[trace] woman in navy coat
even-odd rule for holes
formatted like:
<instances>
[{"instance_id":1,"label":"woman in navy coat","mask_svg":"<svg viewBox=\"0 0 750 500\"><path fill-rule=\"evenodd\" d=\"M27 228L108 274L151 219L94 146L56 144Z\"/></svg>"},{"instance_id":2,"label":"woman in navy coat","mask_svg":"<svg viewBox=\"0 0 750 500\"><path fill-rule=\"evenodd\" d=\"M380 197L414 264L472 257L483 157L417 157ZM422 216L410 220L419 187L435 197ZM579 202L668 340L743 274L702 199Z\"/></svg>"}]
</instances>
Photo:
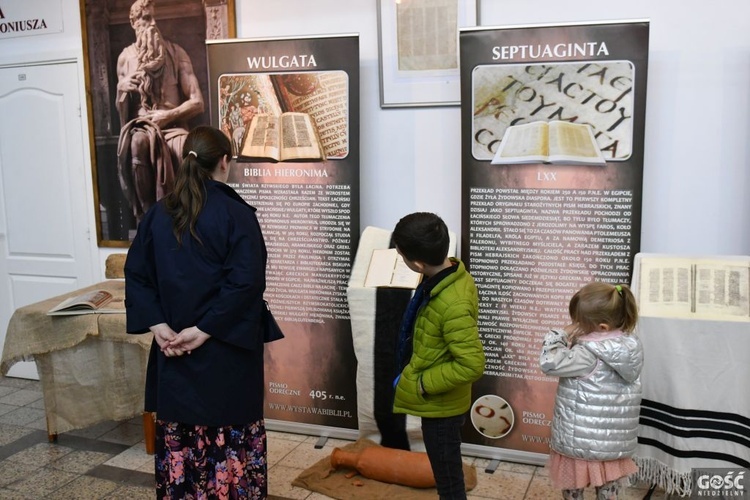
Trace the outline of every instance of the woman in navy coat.
<instances>
[{"instance_id":1,"label":"woman in navy coat","mask_svg":"<svg viewBox=\"0 0 750 500\"><path fill-rule=\"evenodd\" d=\"M146 384L146 410L157 412L156 479L157 498L266 498L267 490L266 437L263 416L263 343L261 323L265 283L266 249L255 211L227 183L232 149L229 139L219 130L212 127L197 127L187 136L174 190L159 202L143 217L125 263L127 331L135 334L153 332Z\"/></svg>"}]
</instances>

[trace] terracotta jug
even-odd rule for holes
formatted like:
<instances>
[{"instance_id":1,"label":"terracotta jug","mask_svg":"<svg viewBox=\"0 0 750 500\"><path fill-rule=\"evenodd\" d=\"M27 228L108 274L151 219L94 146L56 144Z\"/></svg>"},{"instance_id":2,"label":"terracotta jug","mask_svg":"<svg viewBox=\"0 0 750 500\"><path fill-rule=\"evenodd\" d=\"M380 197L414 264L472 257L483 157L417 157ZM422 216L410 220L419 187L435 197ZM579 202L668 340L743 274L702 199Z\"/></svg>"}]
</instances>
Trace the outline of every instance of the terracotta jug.
<instances>
[{"instance_id":1,"label":"terracotta jug","mask_svg":"<svg viewBox=\"0 0 750 500\"><path fill-rule=\"evenodd\" d=\"M435 486L435 480L427 454L422 452L414 452L378 446L366 447L360 451L350 452L338 448L334 449L331 455L331 464L333 468L345 467L354 469L367 478L384 482L419 488L429 488Z\"/></svg>"}]
</instances>

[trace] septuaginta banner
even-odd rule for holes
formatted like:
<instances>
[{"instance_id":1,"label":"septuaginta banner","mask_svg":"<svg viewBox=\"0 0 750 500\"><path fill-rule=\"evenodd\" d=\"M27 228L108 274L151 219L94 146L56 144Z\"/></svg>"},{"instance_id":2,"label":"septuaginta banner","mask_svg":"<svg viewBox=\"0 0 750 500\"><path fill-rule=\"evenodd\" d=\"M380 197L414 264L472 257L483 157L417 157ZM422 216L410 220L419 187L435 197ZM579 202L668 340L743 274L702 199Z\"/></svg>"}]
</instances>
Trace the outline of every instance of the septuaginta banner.
<instances>
[{"instance_id":1,"label":"septuaginta banner","mask_svg":"<svg viewBox=\"0 0 750 500\"><path fill-rule=\"evenodd\" d=\"M462 109L462 254L475 278L480 294L480 333L488 362L484 376L474 387L474 402L463 439L480 455L538 463L546 459L557 379L543 375L538 364L542 338L550 328L568 325L568 301L579 288L590 281L631 283L633 258L640 248L641 210L649 30L648 21L616 22L464 29L460 35Z\"/></svg>"}]
</instances>

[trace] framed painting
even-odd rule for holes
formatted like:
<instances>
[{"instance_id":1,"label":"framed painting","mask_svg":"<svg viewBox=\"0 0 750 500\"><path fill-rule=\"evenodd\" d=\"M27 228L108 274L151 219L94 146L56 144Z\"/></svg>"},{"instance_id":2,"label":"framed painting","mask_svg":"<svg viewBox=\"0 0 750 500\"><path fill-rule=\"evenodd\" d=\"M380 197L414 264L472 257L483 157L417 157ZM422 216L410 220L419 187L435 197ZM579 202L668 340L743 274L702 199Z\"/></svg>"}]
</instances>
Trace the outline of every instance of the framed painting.
<instances>
[{"instance_id":1,"label":"framed painting","mask_svg":"<svg viewBox=\"0 0 750 500\"><path fill-rule=\"evenodd\" d=\"M93 181L98 245L105 247L127 247L134 236L138 223L147 210L171 189L174 179L174 171L181 159L181 147L188 130L195 125L210 123L206 39L235 38L235 0L81 0L80 4Z\"/></svg>"},{"instance_id":2,"label":"framed painting","mask_svg":"<svg viewBox=\"0 0 750 500\"><path fill-rule=\"evenodd\" d=\"M393 107L443 106L459 105L460 97L458 32L460 27L476 26L477 15L475 0L378 0L380 79L380 103L382 108Z\"/></svg>"}]
</instances>

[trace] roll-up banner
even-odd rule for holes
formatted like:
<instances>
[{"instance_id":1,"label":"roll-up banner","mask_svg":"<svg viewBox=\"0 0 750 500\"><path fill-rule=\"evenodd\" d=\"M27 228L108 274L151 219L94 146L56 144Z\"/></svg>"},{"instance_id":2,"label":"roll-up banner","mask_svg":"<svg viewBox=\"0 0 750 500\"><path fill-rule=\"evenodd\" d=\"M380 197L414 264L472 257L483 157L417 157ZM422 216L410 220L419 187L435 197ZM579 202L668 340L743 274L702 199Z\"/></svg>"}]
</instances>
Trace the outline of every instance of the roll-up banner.
<instances>
[{"instance_id":1,"label":"roll-up banner","mask_svg":"<svg viewBox=\"0 0 750 500\"><path fill-rule=\"evenodd\" d=\"M211 124L222 129L232 140L236 161L228 181L248 203L256 207L268 249L267 286L265 297L287 338L266 345L266 417L269 428L295 430L328 436L351 435L357 428L356 385L356 361L353 351L346 289L359 236L359 179L360 157L359 134L359 39L356 34L285 39L243 39L208 42Z\"/></svg>"},{"instance_id":2,"label":"roll-up banner","mask_svg":"<svg viewBox=\"0 0 750 500\"><path fill-rule=\"evenodd\" d=\"M543 335L551 328L570 324L567 308L571 295L588 282L630 283L633 260L640 246L642 183L649 30L648 21L614 22L462 29L460 34L462 147L462 255L476 281L480 298L479 328L487 360L485 375L474 385L473 404L464 437L468 449L481 456L539 463L546 459L557 379L543 375L538 363Z\"/></svg>"}]
</instances>

